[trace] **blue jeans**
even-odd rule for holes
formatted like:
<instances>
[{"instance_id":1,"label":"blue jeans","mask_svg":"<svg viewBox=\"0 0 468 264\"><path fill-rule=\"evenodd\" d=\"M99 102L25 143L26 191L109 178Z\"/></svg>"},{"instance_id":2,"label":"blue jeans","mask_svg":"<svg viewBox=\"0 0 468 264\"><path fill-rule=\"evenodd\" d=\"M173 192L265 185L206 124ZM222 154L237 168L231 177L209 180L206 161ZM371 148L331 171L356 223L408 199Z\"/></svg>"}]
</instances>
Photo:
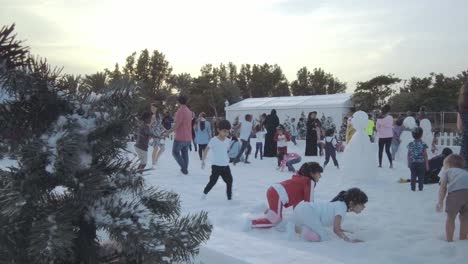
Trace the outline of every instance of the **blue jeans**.
<instances>
[{"instance_id":1,"label":"blue jeans","mask_svg":"<svg viewBox=\"0 0 468 264\"><path fill-rule=\"evenodd\" d=\"M392 159L395 160L395 157L396 153L398 150L400 143L393 143L392 141L391 148Z\"/></svg>"},{"instance_id":2,"label":"blue jeans","mask_svg":"<svg viewBox=\"0 0 468 264\"><path fill-rule=\"evenodd\" d=\"M191 142L187 142L179 141L174 140L172 151L172 154L176 161L179 165L181 169L182 173L187 174L188 172L188 166L189 162L188 151L189 145L191 145Z\"/></svg>"},{"instance_id":3,"label":"blue jeans","mask_svg":"<svg viewBox=\"0 0 468 264\"><path fill-rule=\"evenodd\" d=\"M293 172L295 172L295 167L294 169L293 164L299 163L301 160L300 156L299 158L291 160L290 159L287 163L286 161L286 166L288 167L288 171Z\"/></svg>"},{"instance_id":4,"label":"blue jeans","mask_svg":"<svg viewBox=\"0 0 468 264\"><path fill-rule=\"evenodd\" d=\"M418 187L419 191L423 191L425 173L426 171L425 164L422 162L414 162L410 164L411 178L410 182L411 186L411 190L415 192L416 186L416 180L418 183Z\"/></svg>"}]
</instances>

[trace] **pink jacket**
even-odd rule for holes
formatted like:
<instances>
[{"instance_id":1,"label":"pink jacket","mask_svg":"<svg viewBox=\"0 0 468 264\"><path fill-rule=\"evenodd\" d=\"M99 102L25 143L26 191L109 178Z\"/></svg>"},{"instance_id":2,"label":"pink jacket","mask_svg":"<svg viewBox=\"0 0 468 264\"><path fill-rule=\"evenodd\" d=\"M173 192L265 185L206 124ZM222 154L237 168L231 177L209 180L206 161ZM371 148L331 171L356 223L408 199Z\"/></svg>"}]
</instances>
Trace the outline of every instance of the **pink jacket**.
<instances>
[{"instance_id":1,"label":"pink jacket","mask_svg":"<svg viewBox=\"0 0 468 264\"><path fill-rule=\"evenodd\" d=\"M301 158L301 156L299 154L295 153L288 153L284 155L283 159L280 164L280 168L283 169L284 169L284 166L285 168L287 162L291 160L298 159L296 158Z\"/></svg>"},{"instance_id":2,"label":"pink jacket","mask_svg":"<svg viewBox=\"0 0 468 264\"><path fill-rule=\"evenodd\" d=\"M383 118L377 119L376 130L377 128L377 134L379 138L392 138L393 136L393 118L391 115L387 115L387 116Z\"/></svg>"},{"instance_id":3,"label":"pink jacket","mask_svg":"<svg viewBox=\"0 0 468 264\"><path fill-rule=\"evenodd\" d=\"M175 140L183 142L191 142L192 140L192 115L193 115L189 108L185 105L181 105L175 115L175 126L176 124L175 133Z\"/></svg>"}]
</instances>

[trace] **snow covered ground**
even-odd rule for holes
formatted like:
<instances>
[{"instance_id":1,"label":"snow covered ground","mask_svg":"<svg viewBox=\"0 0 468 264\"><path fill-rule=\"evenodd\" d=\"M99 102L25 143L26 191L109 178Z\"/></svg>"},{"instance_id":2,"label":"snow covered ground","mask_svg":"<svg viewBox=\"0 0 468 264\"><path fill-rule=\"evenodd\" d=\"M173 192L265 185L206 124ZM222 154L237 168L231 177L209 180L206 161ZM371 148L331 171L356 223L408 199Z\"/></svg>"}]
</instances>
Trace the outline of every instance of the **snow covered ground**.
<instances>
[{"instance_id":1,"label":"snow covered ground","mask_svg":"<svg viewBox=\"0 0 468 264\"><path fill-rule=\"evenodd\" d=\"M172 144L168 142L166 151L163 155L156 169L148 172L146 178L146 184L172 190L180 194L184 214L204 210L209 212L209 217L214 226L211 238L203 247L196 263L246 264L251 263L265 264L284 263L425 263L465 263L468 258L468 241L459 241L448 243L444 241L444 229L445 213L435 213L438 185L425 185L424 192L411 192L408 184L401 184L397 182L400 177L409 178L409 170L397 163L394 169L389 169L384 155L383 169L379 169L375 180L370 182L360 181L346 175L346 171L335 169L330 162L315 190L315 200L330 201L339 191L353 187L359 187L368 194L369 200L363 213L359 215L351 213L345 217L343 228L354 231L351 237L365 240L365 243L355 244L347 243L332 235L332 241L313 243L299 240L291 241L286 238L286 234L275 229L263 230L242 231L245 219L260 216L266 205L265 191L271 184L290 178L292 173L276 171L276 160L272 158L251 159L251 164L239 164L231 167L234 179L233 190L233 201L227 201L224 182L220 179L205 200L201 199L202 191L208 180L210 173L209 163L204 171L200 167L200 161L196 152L190 152L189 175L182 175L171 153ZM289 151L304 154L304 142L299 141L299 145L295 147L290 144ZM303 161L318 161L323 164L323 157L315 158L303 157ZM291 216L292 208L284 211L286 220ZM11 165L11 161L0 161L0 166ZM377 165L376 159L368 161ZM458 222L455 236L458 238ZM130 143L129 148L134 151Z\"/></svg>"}]
</instances>

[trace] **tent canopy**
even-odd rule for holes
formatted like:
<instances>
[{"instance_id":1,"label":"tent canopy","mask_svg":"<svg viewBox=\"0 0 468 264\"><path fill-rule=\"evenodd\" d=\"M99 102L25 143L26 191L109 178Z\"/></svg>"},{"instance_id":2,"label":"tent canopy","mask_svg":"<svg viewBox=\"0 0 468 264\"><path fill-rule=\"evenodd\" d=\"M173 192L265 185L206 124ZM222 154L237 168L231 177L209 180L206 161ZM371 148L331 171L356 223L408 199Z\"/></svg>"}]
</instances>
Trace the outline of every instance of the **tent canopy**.
<instances>
[{"instance_id":1,"label":"tent canopy","mask_svg":"<svg viewBox=\"0 0 468 264\"><path fill-rule=\"evenodd\" d=\"M321 95L305 96L274 97L256 98L249 98L232 105L226 107L226 111L233 110L255 110L262 109L266 110L273 109L295 108L299 109L312 107L315 108L330 108L341 107L348 108L352 106L351 99L351 94L342 93L342 94Z\"/></svg>"}]
</instances>

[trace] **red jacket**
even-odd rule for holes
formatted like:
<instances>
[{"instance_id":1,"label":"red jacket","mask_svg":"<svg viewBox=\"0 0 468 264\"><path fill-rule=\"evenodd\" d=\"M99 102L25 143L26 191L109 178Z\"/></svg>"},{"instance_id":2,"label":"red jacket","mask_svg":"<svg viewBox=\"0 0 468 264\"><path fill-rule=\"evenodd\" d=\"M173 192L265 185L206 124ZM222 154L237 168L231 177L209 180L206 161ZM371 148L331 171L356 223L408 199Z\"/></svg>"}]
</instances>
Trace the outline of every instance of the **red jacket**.
<instances>
[{"instance_id":1,"label":"red jacket","mask_svg":"<svg viewBox=\"0 0 468 264\"><path fill-rule=\"evenodd\" d=\"M293 206L293 208L301 202L304 201L310 202L313 201L313 188L315 187L315 183L309 177L303 176L297 173L291 179L278 183L283 186L288 196L288 203L284 204L285 207Z\"/></svg>"}]
</instances>

